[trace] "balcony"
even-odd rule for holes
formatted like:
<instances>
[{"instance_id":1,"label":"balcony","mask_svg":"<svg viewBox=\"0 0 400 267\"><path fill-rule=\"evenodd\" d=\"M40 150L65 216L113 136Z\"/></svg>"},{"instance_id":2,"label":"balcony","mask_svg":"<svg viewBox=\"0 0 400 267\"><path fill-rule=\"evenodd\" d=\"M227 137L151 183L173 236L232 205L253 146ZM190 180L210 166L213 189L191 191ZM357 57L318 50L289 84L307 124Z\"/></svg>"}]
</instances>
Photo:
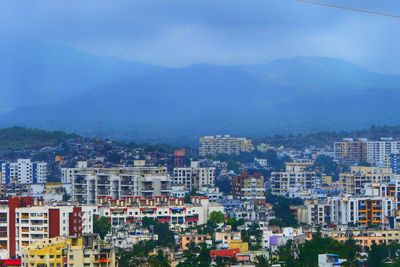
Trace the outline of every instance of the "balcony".
<instances>
[{"instance_id":1,"label":"balcony","mask_svg":"<svg viewBox=\"0 0 400 267\"><path fill-rule=\"evenodd\" d=\"M146 186L142 188L142 191L145 192L150 192L154 191L154 188L151 186Z\"/></svg>"}]
</instances>

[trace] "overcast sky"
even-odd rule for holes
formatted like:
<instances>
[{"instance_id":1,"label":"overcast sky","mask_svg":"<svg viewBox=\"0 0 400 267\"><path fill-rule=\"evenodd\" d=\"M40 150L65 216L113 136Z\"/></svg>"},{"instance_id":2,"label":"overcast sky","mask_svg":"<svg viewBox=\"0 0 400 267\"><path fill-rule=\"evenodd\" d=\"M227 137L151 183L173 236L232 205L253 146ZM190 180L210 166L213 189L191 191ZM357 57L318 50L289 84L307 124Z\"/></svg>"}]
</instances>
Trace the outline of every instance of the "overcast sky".
<instances>
[{"instance_id":1,"label":"overcast sky","mask_svg":"<svg viewBox=\"0 0 400 267\"><path fill-rule=\"evenodd\" d=\"M125 59L161 65L180 66L195 63L240 64L266 63L274 59L298 56L324 56L341 58L381 72L400 74L400 19L365 14L307 4L292 0L146 0L139 1L131 0L75 0L58 1L52 0L29 1L9 0L1 0L0 5L0 41L34 41L67 45L93 54L110 55ZM400 0L321 0L320 1L400 15Z\"/></svg>"}]
</instances>

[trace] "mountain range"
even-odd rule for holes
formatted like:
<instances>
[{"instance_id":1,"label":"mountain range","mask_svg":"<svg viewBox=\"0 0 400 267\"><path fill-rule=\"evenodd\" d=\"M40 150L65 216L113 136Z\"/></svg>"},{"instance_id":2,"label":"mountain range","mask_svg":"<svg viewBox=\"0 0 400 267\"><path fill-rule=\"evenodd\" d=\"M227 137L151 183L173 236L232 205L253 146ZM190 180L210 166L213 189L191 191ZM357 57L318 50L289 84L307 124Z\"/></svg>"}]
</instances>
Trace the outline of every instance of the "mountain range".
<instances>
[{"instance_id":1,"label":"mountain range","mask_svg":"<svg viewBox=\"0 0 400 267\"><path fill-rule=\"evenodd\" d=\"M400 124L400 76L377 73L340 59L316 57L300 57L277 60L265 64L224 66L220 65L200 64L177 68L154 66L108 57L91 55L69 48L46 45L31 45L27 47L6 45L0 48L0 56L5 59L0 62L0 91L2 95L0 122L1 127L16 125L54 130L59 129L91 136L99 135L126 140L165 141L182 142L200 135L229 133L237 135L259 136L277 133L287 133L359 129L373 125Z\"/></svg>"}]
</instances>

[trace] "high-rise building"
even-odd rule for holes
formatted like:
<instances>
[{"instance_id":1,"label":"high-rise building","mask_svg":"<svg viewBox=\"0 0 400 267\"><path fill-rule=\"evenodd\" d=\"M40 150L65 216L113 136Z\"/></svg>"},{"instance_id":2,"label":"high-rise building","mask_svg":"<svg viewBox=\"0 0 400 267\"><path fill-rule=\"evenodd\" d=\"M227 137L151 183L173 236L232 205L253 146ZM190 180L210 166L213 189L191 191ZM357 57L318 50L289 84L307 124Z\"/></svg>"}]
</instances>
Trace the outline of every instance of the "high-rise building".
<instances>
[{"instance_id":1,"label":"high-rise building","mask_svg":"<svg viewBox=\"0 0 400 267\"><path fill-rule=\"evenodd\" d=\"M359 139L355 140L352 138L346 138L339 142L334 142L334 159L337 161L348 164L354 165L366 162L367 160L367 139Z\"/></svg>"},{"instance_id":2,"label":"high-rise building","mask_svg":"<svg viewBox=\"0 0 400 267\"><path fill-rule=\"evenodd\" d=\"M53 205L45 205L42 201L34 199L30 197L11 197L8 201L0 206L0 254L1 258L10 258L21 255L21 250L25 247L40 240L60 236L74 236L78 237L85 233L89 233L93 232L93 215L98 210L96 206Z\"/></svg>"},{"instance_id":3,"label":"high-rise building","mask_svg":"<svg viewBox=\"0 0 400 267\"><path fill-rule=\"evenodd\" d=\"M47 162L33 162L29 159L18 159L17 162L2 162L0 166L1 168L1 183L8 184L12 182L20 184L41 184L46 183L47 179Z\"/></svg>"},{"instance_id":4,"label":"high-rise building","mask_svg":"<svg viewBox=\"0 0 400 267\"><path fill-rule=\"evenodd\" d=\"M243 173L240 175L232 178L232 193L234 199L247 200L265 200L265 186L264 177L260 174L256 174L250 175L247 173Z\"/></svg>"},{"instance_id":5,"label":"high-rise building","mask_svg":"<svg viewBox=\"0 0 400 267\"><path fill-rule=\"evenodd\" d=\"M147 198L158 196L170 196L172 191L171 184L171 179L167 172L167 167L120 167L116 168L83 168L73 172L71 184L72 186L72 200L84 204L96 204L98 197L110 197L116 199L127 197L141 196Z\"/></svg>"},{"instance_id":6,"label":"high-rise building","mask_svg":"<svg viewBox=\"0 0 400 267\"><path fill-rule=\"evenodd\" d=\"M199 189L204 186L209 186L213 187L215 179L215 173L216 167L200 167L198 161L192 161L190 167L186 167L174 168L173 170L172 185L184 185L186 190Z\"/></svg>"},{"instance_id":7,"label":"high-rise building","mask_svg":"<svg viewBox=\"0 0 400 267\"><path fill-rule=\"evenodd\" d=\"M242 138L232 137L229 135L218 135L214 136L206 136L200 137L199 142L200 143L199 152L200 156L214 155L221 154L229 154L227 155L235 154L239 154L242 152L250 152L254 150L254 148L251 140L246 138Z\"/></svg>"},{"instance_id":8,"label":"high-rise building","mask_svg":"<svg viewBox=\"0 0 400 267\"><path fill-rule=\"evenodd\" d=\"M339 182L344 193L348 194L357 195L361 194L365 184L372 183L386 183L394 179L394 175L390 168L367 167L361 166L352 166L349 173L341 173L339 176Z\"/></svg>"},{"instance_id":9,"label":"high-rise building","mask_svg":"<svg viewBox=\"0 0 400 267\"><path fill-rule=\"evenodd\" d=\"M396 154L390 154L387 159L389 167L391 168L393 173L398 174L400 174L400 154L398 153Z\"/></svg>"},{"instance_id":10,"label":"high-rise building","mask_svg":"<svg viewBox=\"0 0 400 267\"><path fill-rule=\"evenodd\" d=\"M400 153L400 141L396 140L392 140L391 138L383 138L379 141L368 141L367 144L367 162L374 166L379 167L388 167L388 157L392 154L396 154Z\"/></svg>"}]
</instances>

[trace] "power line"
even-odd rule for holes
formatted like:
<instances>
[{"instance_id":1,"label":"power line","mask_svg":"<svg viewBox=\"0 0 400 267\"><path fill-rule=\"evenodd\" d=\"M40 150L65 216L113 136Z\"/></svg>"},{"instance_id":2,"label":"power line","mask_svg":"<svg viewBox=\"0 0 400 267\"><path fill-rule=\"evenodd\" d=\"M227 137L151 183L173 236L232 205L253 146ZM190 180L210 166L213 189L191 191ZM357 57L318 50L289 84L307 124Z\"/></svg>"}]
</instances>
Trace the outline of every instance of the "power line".
<instances>
[{"instance_id":1,"label":"power line","mask_svg":"<svg viewBox=\"0 0 400 267\"><path fill-rule=\"evenodd\" d=\"M393 18L400 19L400 16L392 14L375 11L362 9L354 8L343 6L341 6L329 3L316 1L304 0L295 0L299 2L305 3L322 6L351 11L355 11L355 12L371 14L376 15L389 17Z\"/></svg>"}]
</instances>

